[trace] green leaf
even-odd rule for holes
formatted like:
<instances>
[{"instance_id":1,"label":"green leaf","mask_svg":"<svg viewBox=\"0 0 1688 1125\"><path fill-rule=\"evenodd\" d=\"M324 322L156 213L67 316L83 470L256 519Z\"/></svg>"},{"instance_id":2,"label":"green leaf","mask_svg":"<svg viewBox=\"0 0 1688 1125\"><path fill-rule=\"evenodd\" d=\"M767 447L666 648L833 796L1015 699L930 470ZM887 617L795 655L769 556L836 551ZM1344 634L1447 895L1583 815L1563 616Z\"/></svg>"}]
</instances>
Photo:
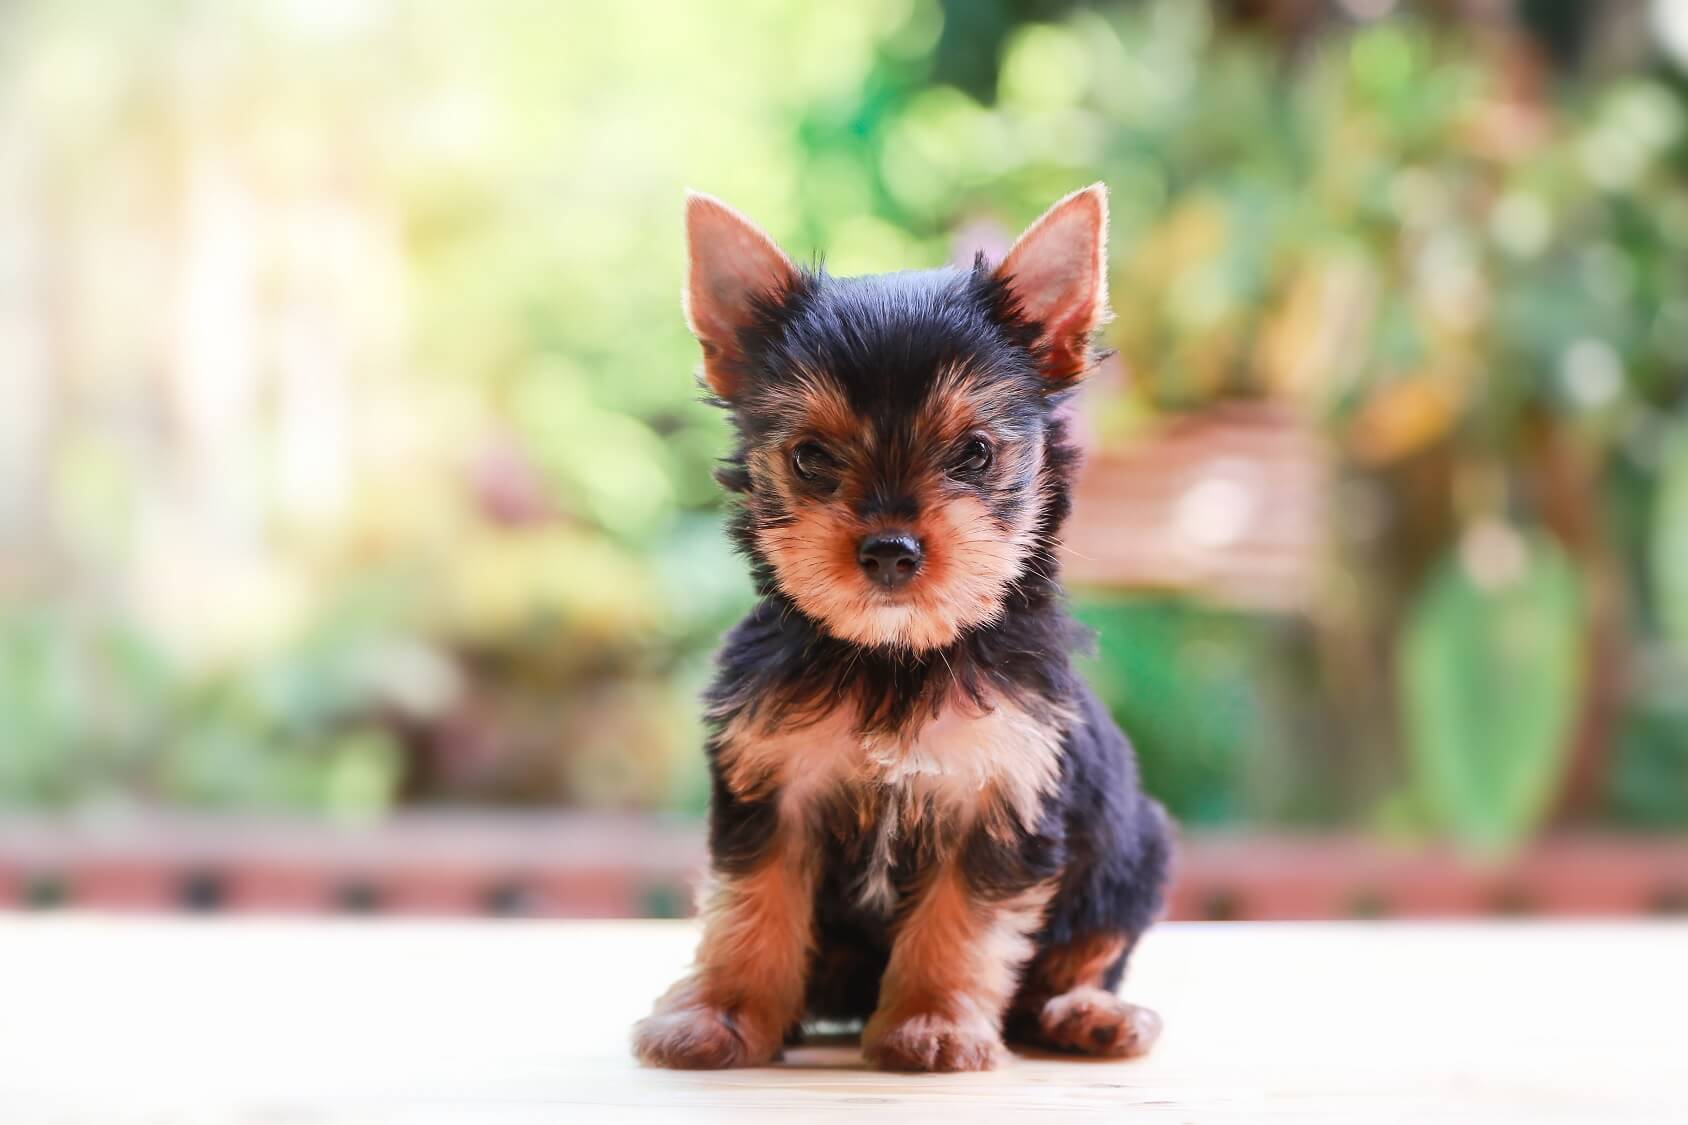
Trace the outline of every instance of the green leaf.
<instances>
[{"instance_id":1,"label":"green leaf","mask_svg":"<svg viewBox=\"0 0 1688 1125\"><path fill-rule=\"evenodd\" d=\"M1205 825L1234 823L1247 817L1245 775L1249 762L1265 757L1271 729L1262 687L1264 666L1271 658L1263 625L1242 616L1157 597L1088 599L1077 606L1080 619L1097 632L1098 659L1086 663L1086 675L1134 742L1146 789L1164 802L1182 822Z\"/></svg>"},{"instance_id":2,"label":"green leaf","mask_svg":"<svg viewBox=\"0 0 1688 1125\"><path fill-rule=\"evenodd\" d=\"M1577 573L1562 551L1543 537L1527 536L1521 540L1522 558L1504 581L1477 582L1457 552L1442 560L1412 610L1400 643L1397 668L1409 760L1416 785L1436 823L1462 843L1481 851L1498 852L1522 840L1541 822L1562 773L1583 686L1582 601Z\"/></svg>"},{"instance_id":3,"label":"green leaf","mask_svg":"<svg viewBox=\"0 0 1688 1125\"><path fill-rule=\"evenodd\" d=\"M1650 550L1651 577L1660 619L1668 636L1676 645L1688 648L1688 434L1679 434L1672 443L1660 471Z\"/></svg>"}]
</instances>

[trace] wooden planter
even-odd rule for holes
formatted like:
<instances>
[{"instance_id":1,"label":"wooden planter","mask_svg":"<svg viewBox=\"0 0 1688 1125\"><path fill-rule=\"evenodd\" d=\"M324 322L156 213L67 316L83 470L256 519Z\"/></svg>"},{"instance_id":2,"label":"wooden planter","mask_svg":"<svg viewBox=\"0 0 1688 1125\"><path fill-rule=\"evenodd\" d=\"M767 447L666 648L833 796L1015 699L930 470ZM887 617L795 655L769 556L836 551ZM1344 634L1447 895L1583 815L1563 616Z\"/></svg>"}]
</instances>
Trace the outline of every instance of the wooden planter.
<instances>
[{"instance_id":1,"label":"wooden planter","mask_svg":"<svg viewBox=\"0 0 1688 1125\"><path fill-rule=\"evenodd\" d=\"M1195 596L1208 603L1258 611L1297 612L1309 606L1326 519L1328 479L1322 443L1300 418L1280 406L1227 405L1175 420L1124 448L1089 448L1077 487L1062 559L1063 573L1075 584L1101 588L1172 591Z\"/></svg>"}]
</instances>

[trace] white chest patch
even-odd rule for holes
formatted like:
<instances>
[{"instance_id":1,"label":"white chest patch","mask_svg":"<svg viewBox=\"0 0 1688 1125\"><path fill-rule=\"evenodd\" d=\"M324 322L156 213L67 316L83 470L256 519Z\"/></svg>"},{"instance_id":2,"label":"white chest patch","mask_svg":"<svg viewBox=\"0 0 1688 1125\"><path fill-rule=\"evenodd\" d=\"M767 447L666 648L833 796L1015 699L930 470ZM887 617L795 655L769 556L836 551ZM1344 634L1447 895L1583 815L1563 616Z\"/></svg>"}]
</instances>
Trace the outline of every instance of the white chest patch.
<instances>
[{"instance_id":1,"label":"white chest patch","mask_svg":"<svg viewBox=\"0 0 1688 1125\"><path fill-rule=\"evenodd\" d=\"M999 698L987 709L954 702L908 732L865 734L855 729L853 708L840 707L817 721L771 728L759 725L728 725L721 759L728 785L743 798L778 792L783 821L803 825L812 802L841 788L853 791L854 803L873 819L862 826L874 834L873 856L861 882L862 905L888 911L896 900L889 876L896 845L916 818L928 815L949 819L958 834L982 821L989 830L1007 832L1036 824L1043 801L1058 783L1063 725L1035 718L1007 699Z\"/></svg>"}]
</instances>

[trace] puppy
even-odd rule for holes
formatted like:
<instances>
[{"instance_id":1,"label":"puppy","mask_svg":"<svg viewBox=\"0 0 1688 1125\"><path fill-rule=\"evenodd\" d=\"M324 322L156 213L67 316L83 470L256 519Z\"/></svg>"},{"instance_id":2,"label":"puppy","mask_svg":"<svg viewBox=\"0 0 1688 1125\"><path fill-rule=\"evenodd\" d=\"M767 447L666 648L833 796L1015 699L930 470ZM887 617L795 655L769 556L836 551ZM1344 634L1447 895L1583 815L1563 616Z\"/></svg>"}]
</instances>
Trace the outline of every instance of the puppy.
<instances>
[{"instance_id":1,"label":"puppy","mask_svg":"<svg viewBox=\"0 0 1688 1125\"><path fill-rule=\"evenodd\" d=\"M1160 1019L1114 995L1133 945L1160 910L1169 859L1169 824L1161 807L1141 793L1132 748L1069 661L1084 635L1064 608L1056 556L1076 460L1060 407L1095 362L1091 339L1106 310L1106 192L1099 184L1064 198L1026 231L1001 263L847 279L797 267L745 217L709 196L688 196L685 314L703 352L702 381L735 424L737 446L716 475L737 500L730 532L750 564L760 600L726 640L708 696L711 868L695 965L634 1029L634 1053L647 1064L688 1069L767 1064L806 1023L859 1024L866 1059L887 1070L956 1071L988 1069L1002 1057L1004 1037L1049 1049L1123 1057L1148 1050Z\"/></svg>"}]
</instances>

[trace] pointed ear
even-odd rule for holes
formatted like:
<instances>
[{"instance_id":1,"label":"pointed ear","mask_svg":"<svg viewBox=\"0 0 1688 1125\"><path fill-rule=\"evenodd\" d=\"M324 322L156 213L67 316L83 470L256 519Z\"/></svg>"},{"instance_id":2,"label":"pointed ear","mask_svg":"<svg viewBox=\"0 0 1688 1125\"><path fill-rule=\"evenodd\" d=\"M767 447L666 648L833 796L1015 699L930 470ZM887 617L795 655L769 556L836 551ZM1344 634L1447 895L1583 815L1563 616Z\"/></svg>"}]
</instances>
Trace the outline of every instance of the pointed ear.
<instances>
[{"instance_id":1,"label":"pointed ear","mask_svg":"<svg viewBox=\"0 0 1688 1125\"><path fill-rule=\"evenodd\" d=\"M718 397L731 400L736 392L743 357L740 352L739 331L753 320L755 299L778 295L796 283L797 271L768 235L741 214L716 198L688 191L685 206L688 261L683 307L688 326L703 348L705 382Z\"/></svg>"},{"instance_id":2,"label":"pointed ear","mask_svg":"<svg viewBox=\"0 0 1688 1125\"><path fill-rule=\"evenodd\" d=\"M1107 197L1105 185L1097 183L1061 199L1021 235L995 273L1015 298L1024 318L1039 327L1039 341L1047 350L1046 375L1055 380L1077 380L1090 365L1090 336L1107 316L1106 242L1107 238Z\"/></svg>"}]
</instances>

